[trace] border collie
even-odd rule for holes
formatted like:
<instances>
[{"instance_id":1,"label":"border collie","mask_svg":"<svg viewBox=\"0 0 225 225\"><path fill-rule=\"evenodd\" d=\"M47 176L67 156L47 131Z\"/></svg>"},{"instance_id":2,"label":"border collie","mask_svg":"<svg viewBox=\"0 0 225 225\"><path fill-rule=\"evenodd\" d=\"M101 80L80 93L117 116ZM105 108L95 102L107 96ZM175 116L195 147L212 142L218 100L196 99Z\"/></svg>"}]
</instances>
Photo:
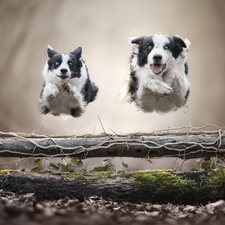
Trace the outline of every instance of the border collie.
<instances>
[{"instance_id":1,"label":"border collie","mask_svg":"<svg viewBox=\"0 0 225 225\"><path fill-rule=\"evenodd\" d=\"M55 116L62 114L67 114L72 116L77 117L81 116L84 112L86 107L90 102L94 101L98 92L98 87L91 81L89 77L88 70L84 61L81 57L82 51L81 46L69 54L62 54L57 52L52 48L48 45L47 50L49 59L46 63L43 70L44 82L40 96L39 103L39 111L43 114L51 114Z\"/></svg>"},{"instance_id":2,"label":"border collie","mask_svg":"<svg viewBox=\"0 0 225 225\"><path fill-rule=\"evenodd\" d=\"M131 43L133 46L132 54L130 60L130 74L125 85L120 92L120 101L129 100L130 102L134 101L138 107L144 112L151 112L155 111L159 113L165 113L176 109L185 105L190 91L189 83L187 77L188 71L187 60L187 56L190 43L187 39L184 40L177 36L156 34L152 35L134 38L130 38Z\"/></svg>"}]
</instances>

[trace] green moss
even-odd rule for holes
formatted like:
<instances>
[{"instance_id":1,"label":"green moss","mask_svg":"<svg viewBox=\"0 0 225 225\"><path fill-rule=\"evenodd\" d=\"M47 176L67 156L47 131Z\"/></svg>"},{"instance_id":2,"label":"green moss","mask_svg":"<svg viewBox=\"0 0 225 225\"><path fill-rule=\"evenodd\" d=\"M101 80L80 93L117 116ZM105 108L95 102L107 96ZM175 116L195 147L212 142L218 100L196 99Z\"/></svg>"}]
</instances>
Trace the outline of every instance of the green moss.
<instances>
[{"instance_id":1,"label":"green moss","mask_svg":"<svg viewBox=\"0 0 225 225\"><path fill-rule=\"evenodd\" d=\"M61 175L64 179L68 178L80 183L92 184L98 182L105 182L109 179L117 179L119 174L119 178L124 178L129 179L137 186L146 190L153 194L157 194L162 195L168 193L186 194L190 193L198 198L203 198L206 196L208 196L211 191L216 190L220 192L225 194L225 169L218 169L220 170L211 171L200 177L198 184L192 177L192 180L187 179L182 173L171 170L157 170L147 171L127 172L115 173L114 171L98 172L81 172L77 173L73 172L56 172L49 170L43 170L44 173L48 172L54 175ZM0 170L0 176L6 176L11 173L14 172L22 172L18 170Z\"/></svg>"},{"instance_id":2,"label":"green moss","mask_svg":"<svg viewBox=\"0 0 225 225\"><path fill-rule=\"evenodd\" d=\"M94 172L93 174L90 172L71 173L62 173L63 176L68 176L73 178L76 182L87 183L92 184L90 183L99 182L104 182L109 179L114 179L118 177L118 175L113 171L109 171L105 172ZM87 177L88 175L88 179Z\"/></svg>"},{"instance_id":3,"label":"green moss","mask_svg":"<svg viewBox=\"0 0 225 225\"><path fill-rule=\"evenodd\" d=\"M22 171L16 170L0 170L0 175L4 175L3 176L8 174L12 172L23 173Z\"/></svg>"},{"instance_id":4,"label":"green moss","mask_svg":"<svg viewBox=\"0 0 225 225\"><path fill-rule=\"evenodd\" d=\"M87 172L81 172L77 173L73 172L63 172L62 171L61 176L65 177L69 177L73 179L75 181L79 183L90 183L90 180L85 176L87 176Z\"/></svg>"},{"instance_id":5,"label":"green moss","mask_svg":"<svg viewBox=\"0 0 225 225\"><path fill-rule=\"evenodd\" d=\"M179 192L184 193L191 192L195 186L195 182L191 180L188 180L180 175L179 174L181 173L170 170L153 170L151 171L137 171L136 173L130 174L122 173L121 172L120 177L124 177L130 179L134 179L134 184L151 192L155 192L158 194L168 193L173 192Z\"/></svg>"},{"instance_id":6,"label":"green moss","mask_svg":"<svg viewBox=\"0 0 225 225\"><path fill-rule=\"evenodd\" d=\"M72 175L72 176L76 182L83 183L89 183L88 179L87 178L83 173L78 173L80 174L76 174Z\"/></svg>"},{"instance_id":7,"label":"green moss","mask_svg":"<svg viewBox=\"0 0 225 225\"><path fill-rule=\"evenodd\" d=\"M163 194L164 193L179 193L189 193L193 191L201 192L205 190L205 191L211 189L225 188L225 169L220 169L220 170L209 172L209 174L201 177L201 181L199 186L194 180L187 179L181 172L177 172L172 170L162 170L142 171L138 171L134 173L128 172L119 173L119 177L128 179L132 179L134 184L149 191ZM114 179L118 178L118 174L113 171L107 171L105 172L94 172L93 174L90 172L82 172L78 173L64 172L59 173L64 177L72 177L76 182L87 183L101 182L105 182L109 179Z\"/></svg>"},{"instance_id":8,"label":"green moss","mask_svg":"<svg viewBox=\"0 0 225 225\"><path fill-rule=\"evenodd\" d=\"M212 171L208 173L208 177L204 178L206 179L206 183L207 187L214 189L224 189L225 187L225 169L221 169L213 171Z\"/></svg>"},{"instance_id":9,"label":"green moss","mask_svg":"<svg viewBox=\"0 0 225 225\"><path fill-rule=\"evenodd\" d=\"M113 171L106 171L102 172L97 172L97 176L96 179L103 179L105 181L108 179L115 179L119 176Z\"/></svg>"},{"instance_id":10,"label":"green moss","mask_svg":"<svg viewBox=\"0 0 225 225\"><path fill-rule=\"evenodd\" d=\"M60 175L65 178L67 177L72 178L77 182L84 183L93 183L97 181L97 182L101 181L101 182L111 178L112 179L116 179L114 178L118 177L117 173L116 173L113 171L95 172L59 172L51 170L43 170L38 173L50 173L53 175Z\"/></svg>"}]
</instances>

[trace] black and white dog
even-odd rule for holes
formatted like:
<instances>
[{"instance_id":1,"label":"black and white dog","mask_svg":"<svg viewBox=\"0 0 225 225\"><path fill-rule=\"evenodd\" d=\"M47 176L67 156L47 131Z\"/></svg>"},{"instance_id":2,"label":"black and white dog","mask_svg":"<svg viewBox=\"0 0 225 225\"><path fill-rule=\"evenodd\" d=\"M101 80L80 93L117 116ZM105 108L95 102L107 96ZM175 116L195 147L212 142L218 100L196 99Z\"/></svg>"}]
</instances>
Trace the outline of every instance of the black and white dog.
<instances>
[{"instance_id":1,"label":"black and white dog","mask_svg":"<svg viewBox=\"0 0 225 225\"><path fill-rule=\"evenodd\" d=\"M138 107L145 112L151 112L155 111L161 113L165 113L185 105L190 91L189 83L187 77L188 70L187 61L187 56L190 43L187 39L184 40L177 36L155 34L155 35L132 38L130 40L133 45L133 49L130 61L130 73L127 82L120 92L120 101L129 100L130 102L134 101Z\"/></svg>"},{"instance_id":2,"label":"black and white dog","mask_svg":"<svg viewBox=\"0 0 225 225\"><path fill-rule=\"evenodd\" d=\"M43 114L51 114L55 116L62 114L68 114L74 117L80 117L85 110L85 106L87 106L90 102L94 101L98 92L98 87L90 80L88 72L86 65L84 61L81 57L82 51L81 46L69 54L62 54L57 52L48 45L47 50L49 59L46 63L43 70L44 82L40 96L39 103L39 111Z\"/></svg>"}]
</instances>

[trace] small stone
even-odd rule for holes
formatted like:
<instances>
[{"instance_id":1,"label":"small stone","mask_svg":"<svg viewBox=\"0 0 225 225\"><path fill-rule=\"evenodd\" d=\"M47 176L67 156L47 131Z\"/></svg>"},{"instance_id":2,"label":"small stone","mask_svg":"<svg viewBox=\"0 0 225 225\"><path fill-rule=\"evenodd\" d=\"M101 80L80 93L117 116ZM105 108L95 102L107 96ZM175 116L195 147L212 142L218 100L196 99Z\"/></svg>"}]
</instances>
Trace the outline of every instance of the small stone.
<instances>
[{"instance_id":1,"label":"small stone","mask_svg":"<svg viewBox=\"0 0 225 225\"><path fill-rule=\"evenodd\" d=\"M48 217L50 217L54 216L54 212L48 207L47 207L43 210L43 214Z\"/></svg>"},{"instance_id":2,"label":"small stone","mask_svg":"<svg viewBox=\"0 0 225 225\"><path fill-rule=\"evenodd\" d=\"M196 207L188 205L189 206L187 206L182 210L185 212L195 212L196 211Z\"/></svg>"},{"instance_id":3,"label":"small stone","mask_svg":"<svg viewBox=\"0 0 225 225\"><path fill-rule=\"evenodd\" d=\"M35 207L38 211L42 211L44 207L44 206L39 203L37 203Z\"/></svg>"},{"instance_id":4,"label":"small stone","mask_svg":"<svg viewBox=\"0 0 225 225\"><path fill-rule=\"evenodd\" d=\"M206 205L206 207L209 211L209 209L214 209L215 207L220 208L224 208L225 204L225 201L224 200L220 200L214 203L210 203Z\"/></svg>"},{"instance_id":5,"label":"small stone","mask_svg":"<svg viewBox=\"0 0 225 225\"><path fill-rule=\"evenodd\" d=\"M145 214L149 216L155 217L159 216L159 212L158 211L155 211L151 212L146 212Z\"/></svg>"}]
</instances>

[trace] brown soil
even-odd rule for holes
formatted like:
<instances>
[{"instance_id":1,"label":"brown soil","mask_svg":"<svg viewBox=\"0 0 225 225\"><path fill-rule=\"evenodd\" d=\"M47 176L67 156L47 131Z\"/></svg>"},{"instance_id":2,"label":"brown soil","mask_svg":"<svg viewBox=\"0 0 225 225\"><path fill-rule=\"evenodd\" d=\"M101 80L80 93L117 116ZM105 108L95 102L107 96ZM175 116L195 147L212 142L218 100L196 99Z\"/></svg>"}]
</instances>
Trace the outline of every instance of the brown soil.
<instances>
[{"instance_id":1,"label":"brown soil","mask_svg":"<svg viewBox=\"0 0 225 225\"><path fill-rule=\"evenodd\" d=\"M15 225L48 225L52 224L57 225L77 224L81 225L85 224L109 224L107 225L126 224L133 225L152 224L156 225L160 224L179 225L195 225L212 224L219 225L225 224L225 201L221 200L216 202L205 205L188 205L158 204L145 203L133 204L129 202L119 201L116 202L109 199L103 199L100 197L94 196L86 199L82 202L76 199L72 199L66 198L53 201L46 200L44 201L37 201L34 194L19 195L9 192L0 191L0 224Z\"/></svg>"}]
</instances>

